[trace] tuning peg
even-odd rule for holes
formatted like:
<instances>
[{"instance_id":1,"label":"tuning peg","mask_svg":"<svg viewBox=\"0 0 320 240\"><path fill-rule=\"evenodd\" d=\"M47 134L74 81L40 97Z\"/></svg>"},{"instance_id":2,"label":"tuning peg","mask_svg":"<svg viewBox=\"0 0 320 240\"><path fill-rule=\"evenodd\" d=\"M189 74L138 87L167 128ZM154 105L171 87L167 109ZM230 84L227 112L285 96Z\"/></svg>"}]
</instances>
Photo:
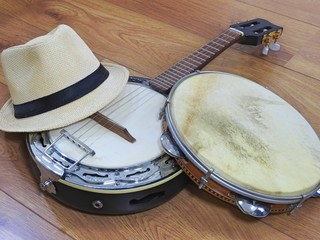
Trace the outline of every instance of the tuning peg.
<instances>
[{"instance_id":1,"label":"tuning peg","mask_svg":"<svg viewBox=\"0 0 320 240\"><path fill-rule=\"evenodd\" d=\"M269 51L269 49L273 51L279 51L280 49L281 48L279 43L277 42L279 38L282 33L282 29L275 32L267 34L264 38L263 41L264 46L262 52L263 55L267 55ZM271 42L272 41L274 42Z\"/></svg>"},{"instance_id":2,"label":"tuning peg","mask_svg":"<svg viewBox=\"0 0 320 240\"><path fill-rule=\"evenodd\" d=\"M269 47L270 47L271 50L275 51L279 51L280 49L280 43L279 45L278 40L280 36L282 33L282 31L276 31L273 37L274 41L275 42L271 42Z\"/></svg>"},{"instance_id":3,"label":"tuning peg","mask_svg":"<svg viewBox=\"0 0 320 240\"><path fill-rule=\"evenodd\" d=\"M266 44L263 48L262 53L264 55L268 55L269 50L269 46L267 45Z\"/></svg>"},{"instance_id":4,"label":"tuning peg","mask_svg":"<svg viewBox=\"0 0 320 240\"><path fill-rule=\"evenodd\" d=\"M263 55L268 55L269 50L270 40L271 36L268 34L264 40L264 46L262 52Z\"/></svg>"},{"instance_id":5,"label":"tuning peg","mask_svg":"<svg viewBox=\"0 0 320 240\"><path fill-rule=\"evenodd\" d=\"M279 51L280 49L281 48L279 43L277 42L273 42L272 44L271 42L269 46L270 50L275 51Z\"/></svg>"}]
</instances>

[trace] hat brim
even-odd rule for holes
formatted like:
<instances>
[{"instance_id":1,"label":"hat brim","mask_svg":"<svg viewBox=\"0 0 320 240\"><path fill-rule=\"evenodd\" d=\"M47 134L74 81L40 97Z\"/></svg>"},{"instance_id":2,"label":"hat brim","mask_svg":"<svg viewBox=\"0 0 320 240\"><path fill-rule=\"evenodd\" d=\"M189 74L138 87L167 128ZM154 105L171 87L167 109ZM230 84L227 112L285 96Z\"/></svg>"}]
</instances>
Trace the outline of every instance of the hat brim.
<instances>
[{"instance_id":1,"label":"hat brim","mask_svg":"<svg viewBox=\"0 0 320 240\"><path fill-rule=\"evenodd\" d=\"M64 127L88 117L104 107L119 95L128 81L129 73L125 67L116 64L106 63L102 62L103 66L109 71L109 76L102 84L92 91L84 96L74 101L56 109L37 115L30 117L18 119L14 117L14 111L12 101L10 98L0 110L0 130L8 132L33 132L44 131Z\"/></svg>"}]
</instances>

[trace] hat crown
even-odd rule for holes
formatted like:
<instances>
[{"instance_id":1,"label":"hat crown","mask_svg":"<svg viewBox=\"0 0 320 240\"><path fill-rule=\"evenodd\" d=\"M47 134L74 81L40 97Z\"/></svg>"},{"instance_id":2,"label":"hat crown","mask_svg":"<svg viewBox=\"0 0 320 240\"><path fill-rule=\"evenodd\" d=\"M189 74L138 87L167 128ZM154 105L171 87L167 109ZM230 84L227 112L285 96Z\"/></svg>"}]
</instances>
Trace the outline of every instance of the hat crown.
<instances>
[{"instance_id":1,"label":"hat crown","mask_svg":"<svg viewBox=\"0 0 320 240\"><path fill-rule=\"evenodd\" d=\"M3 51L1 55L1 59L4 73L11 97L14 104L20 104L34 100L52 94L76 83L89 75L97 69L100 64L99 60L95 56L86 44L73 29L66 25L62 24L57 27L47 34L36 38L22 45L11 47Z\"/></svg>"}]
</instances>

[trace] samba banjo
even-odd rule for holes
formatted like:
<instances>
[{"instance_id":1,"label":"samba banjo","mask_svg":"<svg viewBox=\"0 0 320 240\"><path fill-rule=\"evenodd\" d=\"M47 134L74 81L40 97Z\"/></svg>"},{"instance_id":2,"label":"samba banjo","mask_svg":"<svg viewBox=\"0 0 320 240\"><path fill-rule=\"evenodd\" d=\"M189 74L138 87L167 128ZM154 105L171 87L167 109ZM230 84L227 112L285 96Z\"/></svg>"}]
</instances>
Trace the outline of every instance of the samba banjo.
<instances>
[{"instance_id":1,"label":"samba banjo","mask_svg":"<svg viewBox=\"0 0 320 240\"><path fill-rule=\"evenodd\" d=\"M63 128L45 132L29 133L26 138L29 151L34 161L37 174L40 178L40 187L65 204L77 209L89 212L103 214L127 214L147 210L163 203L178 193L185 185L188 179L174 159L165 152L161 145L160 139L165 127L162 120L163 108L166 101L165 93L182 77L200 69L234 43L239 41L244 44L257 45L270 38L276 39L281 33L281 28L261 19L256 19L242 23L234 25L217 37L165 71L152 80L143 78L131 77L123 92L112 102L98 113L86 119Z\"/></svg>"}]
</instances>

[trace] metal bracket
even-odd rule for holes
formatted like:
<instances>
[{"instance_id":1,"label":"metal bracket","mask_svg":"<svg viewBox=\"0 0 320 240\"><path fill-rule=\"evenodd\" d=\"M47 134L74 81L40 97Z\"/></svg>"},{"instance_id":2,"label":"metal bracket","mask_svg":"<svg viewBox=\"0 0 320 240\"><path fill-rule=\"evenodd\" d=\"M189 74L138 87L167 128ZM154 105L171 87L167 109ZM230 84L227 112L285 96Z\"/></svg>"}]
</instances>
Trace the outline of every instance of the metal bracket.
<instances>
[{"instance_id":1,"label":"metal bracket","mask_svg":"<svg viewBox=\"0 0 320 240\"><path fill-rule=\"evenodd\" d=\"M313 197L318 198L320 197L320 189L318 189L313 195Z\"/></svg>"},{"instance_id":2,"label":"metal bracket","mask_svg":"<svg viewBox=\"0 0 320 240\"><path fill-rule=\"evenodd\" d=\"M158 164L161 177L165 177L171 174L174 169L174 171L178 170L178 166L174 158L172 158L168 155L164 155L166 156L164 158L160 160Z\"/></svg>"},{"instance_id":3,"label":"metal bracket","mask_svg":"<svg viewBox=\"0 0 320 240\"><path fill-rule=\"evenodd\" d=\"M75 161L75 162L68 167L63 166L60 164L65 170L66 172L71 171L72 171L72 168L79 164L81 161L89 155L93 156L96 153L91 148L76 138L66 131L67 130L62 129L60 132L60 136L48 146L46 148L44 151L44 155L45 153L50 159L53 152L53 148L56 143L62 138L65 138L74 144L85 152L85 153L80 159L76 160Z\"/></svg>"},{"instance_id":4,"label":"metal bracket","mask_svg":"<svg viewBox=\"0 0 320 240\"><path fill-rule=\"evenodd\" d=\"M184 156L181 150L180 149L171 138L168 133L163 133L160 138L161 144L165 152L169 155L175 158L179 158Z\"/></svg>"},{"instance_id":5,"label":"metal bracket","mask_svg":"<svg viewBox=\"0 0 320 240\"><path fill-rule=\"evenodd\" d=\"M202 189L204 185L205 186L208 182L208 178L209 179L214 170L213 169L209 169L209 170L205 175L201 176L200 181L200 183L198 187L200 189Z\"/></svg>"},{"instance_id":6,"label":"metal bracket","mask_svg":"<svg viewBox=\"0 0 320 240\"><path fill-rule=\"evenodd\" d=\"M302 207L302 203L308 198L306 196L302 195L302 199L297 204L293 204L291 205L291 209L289 213L287 214L289 215L293 214L297 209Z\"/></svg>"},{"instance_id":7,"label":"metal bracket","mask_svg":"<svg viewBox=\"0 0 320 240\"><path fill-rule=\"evenodd\" d=\"M57 181L61 178L57 175L53 173L51 175L46 168L39 163L36 163L38 168L40 172L40 183L39 185L41 190L46 191L49 193L54 194L56 194L56 189L53 183L53 181Z\"/></svg>"},{"instance_id":8,"label":"metal bracket","mask_svg":"<svg viewBox=\"0 0 320 240\"><path fill-rule=\"evenodd\" d=\"M158 117L158 120L160 120L164 118L165 114L165 110L169 102L169 100L167 99L164 106L161 108L160 109Z\"/></svg>"},{"instance_id":9,"label":"metal bracket","mask_svg":"<svg viewBox=\"0 0 320 240\"><path fill-rule=\"evenodd\" d=\"M52 194L56 194L56 190L52 180L50 179L46 180L40 181L39 187L40 185L41 190L46 191Z\"/></svg>"},{"instance_id":10,"label":"metal bracket","mask_svg":"<svg viewBox=\"0 0 320 240\"><path fill-rule=\"evenodd\" d=\"M263 218L267 216L271 211L271 205L267 203L263 202L261 202L251 199L235 194L236 202L237 205L242 212L250 216L257 218Z\"/></svg>"}]
</instances>

